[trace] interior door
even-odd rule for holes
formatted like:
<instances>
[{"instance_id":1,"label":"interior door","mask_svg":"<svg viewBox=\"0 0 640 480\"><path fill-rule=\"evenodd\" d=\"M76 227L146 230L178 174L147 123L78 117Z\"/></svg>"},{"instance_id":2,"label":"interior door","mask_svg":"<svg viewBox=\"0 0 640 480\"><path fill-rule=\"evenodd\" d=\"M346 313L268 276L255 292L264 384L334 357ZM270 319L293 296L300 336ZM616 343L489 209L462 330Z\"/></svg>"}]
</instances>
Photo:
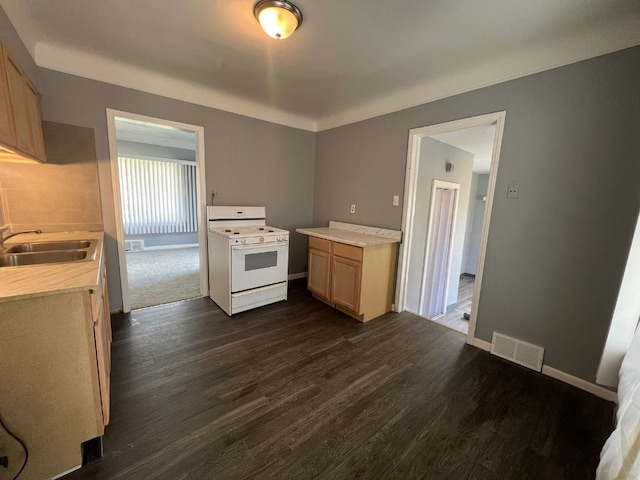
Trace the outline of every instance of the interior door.
<instances>
[{"instance_id":1,"label":"interior door","mask_svg":"<svg viewBox=\"0 0 640 480\"><path fill-rule=\"evenodd\" d=\"M423 298L421 314L429 318L434 318L446 312L446 301L448 276L452 248L453 232L458 189L436 186L433 198L433 204L431 210L430 229L428 233L428 248L425 263L425 273L423 283Z\"/></svg>"}]
</instances>

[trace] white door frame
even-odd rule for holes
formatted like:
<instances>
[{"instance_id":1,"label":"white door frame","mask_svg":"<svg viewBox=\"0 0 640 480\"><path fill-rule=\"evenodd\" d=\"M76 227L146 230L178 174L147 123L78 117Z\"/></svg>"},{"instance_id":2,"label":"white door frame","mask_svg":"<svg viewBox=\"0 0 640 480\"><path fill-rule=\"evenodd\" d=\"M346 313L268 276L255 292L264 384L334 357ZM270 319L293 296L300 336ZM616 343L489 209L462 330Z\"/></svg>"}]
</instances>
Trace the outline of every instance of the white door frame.
<instances>
[{"instance_id":1,"label":"white door frame","mask_svg":"<svg viewBox=\"0 0 640 480\"><path fill-rule=\"evenodd\" d=\"M430 208L429 213L425 251L425 260L422 275L422 286L420 295L418 312L423 315L427 274L429 265L428 262L431 245L431 234L433 226L433 221L435 210L436 189L441 188L455 190L455 196L453 208L453 217L451 229L451 235L449 241L449 246L446 271L445 276L444 303L446 308L446 299L448 298L452 256L453 258L453 243L454 243L460 185L459 183L450 182L434 179L433 181Z\"/></svg>"},{"instance_id":2,"label":"white door frame","mask_svg":"<svg viewBox=\"0 0 640 480\"><path fill-rule=\"evenodd\" d=\"M107 122L113 199L116 225L116 238L118 250L123 307L125 314L131 310L126 260L125 239L123 222L118 169L118 153L115 117L130 119L174 127L196 133L196 165L198 216L198 228L200 272L200 293L204 296L208 296L208 272L207 247L206 202L204 132L204 127L193 125L127 112L106 108Z\"/></svg>"},{"instance_id":3,"label":"white door frame","mask_svg":"<svg viewBox=\"0 0 640 480\"><path fill-rule=\"evenodd\" d=\"M490 222L506 113L502 111L443 123L416 128L409 130L402 223L403 241L400 247L398 273L396 288L395 310L400 312L406 310L406 299L409 263L409 255L413 234L421 140L426 136L468 128L496 124L487 195L487 204L483 224L479 255L467 339L468 344L476 345L475 334L478 308L481 290Z\"/></svg>"}]
</instances>

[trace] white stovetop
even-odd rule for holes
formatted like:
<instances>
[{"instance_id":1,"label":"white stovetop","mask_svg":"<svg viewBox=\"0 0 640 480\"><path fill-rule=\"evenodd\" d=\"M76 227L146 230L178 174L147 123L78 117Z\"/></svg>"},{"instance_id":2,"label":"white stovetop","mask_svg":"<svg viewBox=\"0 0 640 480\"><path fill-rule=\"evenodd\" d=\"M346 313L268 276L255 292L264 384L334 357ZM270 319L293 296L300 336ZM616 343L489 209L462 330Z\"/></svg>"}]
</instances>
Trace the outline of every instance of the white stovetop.
<instances>
[{"instance_id":1,"label":"white stovetop","mask_svg":"<svg viewBox=\"0 0 640 480\"><path fill-rule=\"evenodd\" d=\"M228 238L243 238L263 236L276 236L287 235L290 233L286 230L268 226L250 226L246 227L230 226L223 226L221 227L211 227L210 231L218 235Z\"/></svg>"}]
</instances>

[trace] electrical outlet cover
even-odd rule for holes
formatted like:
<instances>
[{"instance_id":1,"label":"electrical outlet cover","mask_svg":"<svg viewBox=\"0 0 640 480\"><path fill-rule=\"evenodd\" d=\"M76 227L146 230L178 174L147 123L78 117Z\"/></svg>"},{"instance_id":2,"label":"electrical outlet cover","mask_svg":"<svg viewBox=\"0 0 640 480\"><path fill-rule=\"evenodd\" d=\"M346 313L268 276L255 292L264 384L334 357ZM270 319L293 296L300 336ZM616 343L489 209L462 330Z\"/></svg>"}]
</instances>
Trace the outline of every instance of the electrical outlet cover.
<instances>
[{"instance_id":1,"label":"electrical outlet cover","mask_svg":"<svg viewBox=\"0 0 640 480\"><path fill-rule=\"evenodd\" d=\"M518 198L519 192L519 184L517 183L512 183L508 185L507 198L514 199Z\"/></svg>"}]
</instances>

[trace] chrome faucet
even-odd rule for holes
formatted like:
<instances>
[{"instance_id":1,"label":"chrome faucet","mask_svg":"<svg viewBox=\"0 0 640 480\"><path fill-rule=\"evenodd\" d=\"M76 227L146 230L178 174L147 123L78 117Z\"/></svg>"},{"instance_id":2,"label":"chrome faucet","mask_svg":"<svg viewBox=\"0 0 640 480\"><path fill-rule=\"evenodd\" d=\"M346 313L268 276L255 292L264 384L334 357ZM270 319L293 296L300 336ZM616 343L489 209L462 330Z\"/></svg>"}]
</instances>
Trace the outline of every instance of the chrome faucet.
<instances>
[{"instance_id":1,"label":"chrome faucet","mask_svg":"<svg viewBox=\"0 0 640 480\"><path fill-rule=\"evenodd\" d=\"M4 242L9 239L15 236L22 234L30 233L41 234L43 230L37 229L39 230L33 230L23 231L12 233L6 236L3 236L0 232L0 249L1 251L4 247Z\"/></svg>"}]
</instances>

